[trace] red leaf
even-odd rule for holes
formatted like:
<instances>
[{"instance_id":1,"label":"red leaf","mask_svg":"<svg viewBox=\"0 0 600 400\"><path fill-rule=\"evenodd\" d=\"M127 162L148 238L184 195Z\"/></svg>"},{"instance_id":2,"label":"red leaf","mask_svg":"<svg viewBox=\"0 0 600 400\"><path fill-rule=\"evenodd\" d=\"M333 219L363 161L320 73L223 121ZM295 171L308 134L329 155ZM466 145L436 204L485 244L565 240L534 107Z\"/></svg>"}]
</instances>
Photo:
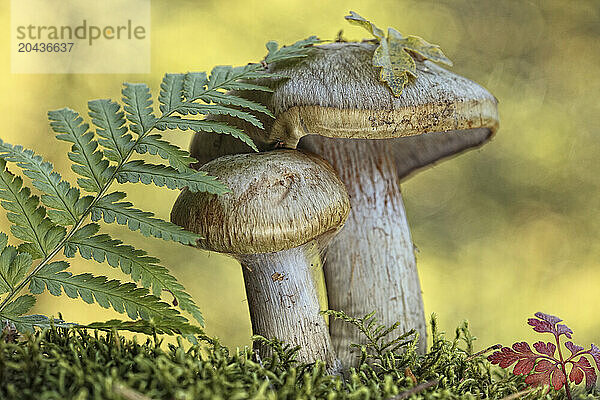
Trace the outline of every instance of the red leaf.
<instances>
[{"instance_id":1,"label":"red leaf","mask_svg":"<svg viewBox=\"0 0 600 400\"><path fill-rule=\"evenodd\" d=\"M566 381L566 377L562 370L557 367L559 366L556 366L553 373L552 374L552 385L556 391L560 390L565 383Z\"/></svg>"},{"instance_id":2,"label":"red leaf","mask_svg":"<svg viewBox=\"0 0 600 400\"><path fill-rule=\"evenodd\" d=\"M551 371L549 370L542 373L534 373L530 375L525 378L525 383L531 386L545 385L549 385L550 383L550 375Z\"/></svg>"},{"instance_id":3,"label":"red leaf","mask_svg":"<svg viewBox=\"0 0 600 400\"><path fill-rule=\"evenodd\" d=\"M572 367L568 379L576 384L580 384L585 376L587 390L594 387L598 378L596 367L600 370L600 348L592 343L589 351L584 351L584 348L568 340L564 345L571 353L571 357L564 363L554 357L558 346L550 342L537 341L533 346L535 353L527 342L517 342L510 347L504 347L490 355L488 359L492 364L496 364L503 368L507 368L514 364L513 375L526 375L525 382L532 386L544 384L551 386L557 391L567 384L566 367L566 363L571 363ZM528 324L532 326L534 331L542 333L552 333L559 343L561 334L571 338L573 331L564 324L559 324L563 321L558 317L538 312L535 317L528 319ZM587 355L592 357L596 365L594 367ZM577 361L573 361L577 355L581 356Z\"/></svg>"},{"instance_id":4,"label":"red leaf","mask_svg":"<svg viewBox=\"0 0 600 400\"><path fill-rule=\"evenodd\" d=\"M584 350L584 348L573 343L573 342L570 341L565 343L565 347L570 350L572 356L579 352Z\"/></svg>"},{"instance_id":5,"label":"red leaf","mask_svg":"<svg viewBox=\"0 0 600 400\"><path fill-rule=\"evenodd\" d=\"M534 370L535 372L525 378L525 382L531 386L535 386L543 384L552 385L555 390L560 390L566 381L566 377L560 368L558 363L555 364L547 360L540 360L536 365Z\"/></svg>"},{"instance_id":6,"label":"red leaf","mask_svg":"<svg viewBox=\"0 0 600 400\"><path fill-rule=\"evenodd\" d=\"M567 326L563 324L558 324L556 327L556 332L558 336L565 334L570 340L572 337L573 331Z\"/></svg>"},{"instance_id":7,"label":"red leaf","mask_svg":"<svg viewBox=\"0 0 600 400\"><path fill-rule=\"evenodd\" d=\"M513 374L518 375L525 375L529 373L534 368L535 364L536 358L523 358L518 361L513 370Z\"/></svg>"},{"instance_id":8,"label":"red leaf","mask_svg":"<svg viewBox=\"0 0 600 400\"><path fill-rule=\"evenodd\" d=\"M495 352L489 356L488 355L488 360L493 364L498 364L502 368L507 368L519 359L519 355L510 348L504 347L499 351Z\"/></svg>"},{"instance_id":9,"label":"red leaf","mask_svg":"<svg viewBox=\"0 0 600 400\"><path fill-rule=\"evenodd\" d=\"M535 367L535 371L538 372L542 372L551 371L554 367L556 365L549 361L544 359L545 360L540 360Z\"/></svg>"},{"instance_id":10,"label":"red leaf","mask_svg":"<svg viewBox=\"0 0 600 400\"><path fill-rule=\"evenodd\" d=\"M594 368L586 357L581 356L578 361L573 363L573 367L569 376L570 380L578 384L583 380L583 376L585 373L586 383L586 388L589 389L595 385L597 379L597 375Z\"/></svg>"},{"instance_id":11,"label":"red leaf","mask_svg":"<svg viewBox=\"0 0 600 400\"><path fill-rule=\"evenodd\" d=\"M539 353L547 355L554 358L554 354L556 350L556 346L552 343L548 342L549 343L545 343L540 341L541 342L538 342L533 345L534 347Z\"/></svg>"},{"instance_id":12,"label":"red leaf","mask_svg":"<svg viewBox=\"0 0 600 400\"><path fill-rule=\"evenodd\" d=\"M536 360L541 356L534 353L526 342L517 342L512 345L512 349L504 346L500 351L495 351L492 355L488 356L488 360L493 364L497 364L502 368L506 368L516 362L517 362L512 372L516 375L521 375L528 374L534 368Z\"/></svg>"},{"instance_id":13,"label":"red leaf","mask_svg":"<svg viewBox=\"0 0 600 400\"><path fill-rule=\"evenodd\" d=\"M563 322L561 321L563 320L558 317L547 314L541 312L537 312L533 315L538 318L547 322L553 325L557 324L559 322Z\"/></svg>"},{"instance_id":14,"label":"red leaf","mask_svg":"<svg viewBox=\"0 0 600 400\"><path fill-rule=\"evenodd\" d=\"M512 345L513 350L524 355L529 355L527 354L535 355L527 342L517 342Z\"/></svg>"},{"instance_id":15,"label":"red leaf","mask_svg":"<svg viewBox=\"0 0 600 400\"><path fill-rule=\"evenodd\" d=\"M570 339L573 332L570 328L563 324L557 324L563 320L555 316L550 315L539 312L535 313L536 318L532 318L528 319L528 324L533 327L534 331L542 333L551 333L557 336L565 335Z\"/></svg>"},{"instance_id":16,"label":"red leaf","mask_svg":"<svg viewBox=\"0 0 600 400\"><path fill-rule=\"evenodd\" d=\"M534 330L535 331L541 333L553 333L553 335L556 331L553 325L546 321L540 320L534 318L530 318L529 320L528 318L528 324L532 326Z\"/></svg>"},{"instance_id":17,"label":"red leaf","mask_svg":"<svg viewBox=\"0 0 600 400\"><path fill-rule=\"evenodd\" d=\"M585 379L586 388L590 389L595 386L598 379L598 374L595 367L600 370L600 348L593 343L588 351L584 351L584 348L570 341L565 343L565 347L571 352L571 357L563 363L555 358L556 348L555 343L539 341L533 344L534 352L527 342L518 342L509 347L502 347L487 358L492 364L496 364L503 368L507 368L514 364L513 375L527 375L524 382L531 386L542 385L550 385L557 391L567 384L567 378L565 370L567 363L571 363L572 367L568 379L578 385ZM558 324L563 321L555 316L538 312L534 318L529 318L527 323L532 326L534 331L542 333L553 333L558 343L560 335L564 335L570 339L573 332L566 324ZM594 367L587 355L591 356L596 364ZM573 361L577 355L581 356L577 361Z\"/></svg>"},{"instance_id":18,"label":"red leaf","mask_svg":"<svg viewBox=\"0 0 600 400\"><path fill-rule=\"evenodd\" d=\"M569 379L576 384L579 384L583 380L584 374L583 370L574 364L572 369L569 375Z\"/></svg>"}]
</instances>

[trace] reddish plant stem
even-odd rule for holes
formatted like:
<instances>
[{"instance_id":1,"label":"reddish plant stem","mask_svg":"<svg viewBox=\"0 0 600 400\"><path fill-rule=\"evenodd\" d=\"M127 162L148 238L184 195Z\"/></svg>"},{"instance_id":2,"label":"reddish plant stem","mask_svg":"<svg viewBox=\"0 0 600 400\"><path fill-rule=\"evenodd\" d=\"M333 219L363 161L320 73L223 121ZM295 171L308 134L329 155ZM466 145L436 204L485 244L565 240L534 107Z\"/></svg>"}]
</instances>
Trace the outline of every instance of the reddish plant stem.
<instances>
[{"instance_id":1,"label":"reddish plant stem","mask_svg":"<svg viewBox=\"0 0 600 400\"><path fill-rule=\"evenodd\" d=\"M559 337L556 333L555 336L554 334L555 338L557 344L558 352L560 359L560 363L563 373L565 377L565 384L564 382L567 399L572 400L572 397L570 391L567 373L566 372L566 364L563 357L561 349L560 341Z\"/></svg>"}]
</instances>

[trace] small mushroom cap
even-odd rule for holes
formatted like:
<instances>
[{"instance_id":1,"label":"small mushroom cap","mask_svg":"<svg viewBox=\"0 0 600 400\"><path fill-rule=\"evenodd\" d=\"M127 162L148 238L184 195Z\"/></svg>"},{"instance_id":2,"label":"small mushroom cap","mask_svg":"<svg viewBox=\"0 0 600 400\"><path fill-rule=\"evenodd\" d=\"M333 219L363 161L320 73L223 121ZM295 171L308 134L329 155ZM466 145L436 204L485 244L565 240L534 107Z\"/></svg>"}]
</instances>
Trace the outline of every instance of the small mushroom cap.
<instances>
[{"instance_id":1,"label":"small mushroom cap","mask_svg":"<svg viewBox=\"0 0 600 400\"><path fill-rule=\"evenodd\" d=\"M322 237L329 237L344 224L350 209L349 198L344 186L331 166L319 156L294 150L278 150L271 152L223 156L204 165L199 169L217 177L230 188L230 192L220 196L199 192L195 193L184 189L177 200L171 213L172 222L204 237L199 242L199 247L213 251L238 255L275 252L296 247Z\"/></svg>"}]
</instances>

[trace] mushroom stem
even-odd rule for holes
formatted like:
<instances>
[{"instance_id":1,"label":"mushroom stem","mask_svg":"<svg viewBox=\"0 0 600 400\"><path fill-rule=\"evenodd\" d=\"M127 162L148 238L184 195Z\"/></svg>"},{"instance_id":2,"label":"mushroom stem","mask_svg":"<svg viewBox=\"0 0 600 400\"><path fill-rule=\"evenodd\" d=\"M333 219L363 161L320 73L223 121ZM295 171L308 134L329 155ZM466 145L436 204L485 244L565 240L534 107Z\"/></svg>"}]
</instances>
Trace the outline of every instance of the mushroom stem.
<instances>
[{"instance_id":1,"label":"mushroom stem","mask_svg":"<svg viewBox=\"0 0 600 400\"><path fill-rule=\"evenodd\" d=\"M393 158L386 141L371 141L359 139L332 139L314 136L305 136L299 146L322 156L331 163L346 186L350 198L351 210L346 224L330 243L326 251L324 266L329 305L330 309L341 310L353 317L361 317L373 311L382 324L389 325L400 321L399 332L415 329L420 335L420 349L424 352L426 341L426 327L421 289L415 261L414 250L399 185L399 180ZM365 339L355 328L341 321L330 320L330 331L333 345L344 367L355 366L359 358L351 352L350 343L364 343Z\"/></svg>"},{"instance_id":2,"label":"mushroom stem","mask_svg":"<svg viewBox=\"0 0 600 400\"><path fill-rule=\"evenodd\" d=\"M300 347L297 360L304 362L324 361L329 372L336 373L340 370L340 364L333 350L326 322L322 315L317 291L314 281L314 265L321 262L317 241L314 240L306 244L290 249L272 253L241 255L236 256L242 265L248 303L252 325L253 334L276 339ZM268 355L271 349L257 341L255 347L261 356Z\"/></svg>"}]
</instances>

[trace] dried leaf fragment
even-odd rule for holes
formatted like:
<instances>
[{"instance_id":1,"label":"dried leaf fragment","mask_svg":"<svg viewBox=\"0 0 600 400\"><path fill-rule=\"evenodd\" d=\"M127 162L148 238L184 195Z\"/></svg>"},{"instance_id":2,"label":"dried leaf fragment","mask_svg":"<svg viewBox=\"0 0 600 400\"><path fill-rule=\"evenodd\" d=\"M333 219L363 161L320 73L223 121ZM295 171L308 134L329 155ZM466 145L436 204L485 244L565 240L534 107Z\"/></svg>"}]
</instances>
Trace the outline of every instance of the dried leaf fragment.
<instances>
[{"instance_id":1,"label":"dried leaf fragment","mask_svg":"<svg viewBox=\"0 0 600 400\"><path fill-rule=\"evenodd\" d=\"M399 32L392 28L388 28L388 35L386 39L383 31L371 22L351 10L349 15L345 17L351 24L357 25L362 27L368 31L378 40L379 44L374 53L372 62L373 66L381 68L379 76L380 80L388 85L396 97L400 96L404 88L409 82L409 75L417 76L415 57L426 59L451 66L452 62L446 57L441 49L438 45L432 44L417 36L409 36L405 37Z\"/></svg>"}]
</instances>

